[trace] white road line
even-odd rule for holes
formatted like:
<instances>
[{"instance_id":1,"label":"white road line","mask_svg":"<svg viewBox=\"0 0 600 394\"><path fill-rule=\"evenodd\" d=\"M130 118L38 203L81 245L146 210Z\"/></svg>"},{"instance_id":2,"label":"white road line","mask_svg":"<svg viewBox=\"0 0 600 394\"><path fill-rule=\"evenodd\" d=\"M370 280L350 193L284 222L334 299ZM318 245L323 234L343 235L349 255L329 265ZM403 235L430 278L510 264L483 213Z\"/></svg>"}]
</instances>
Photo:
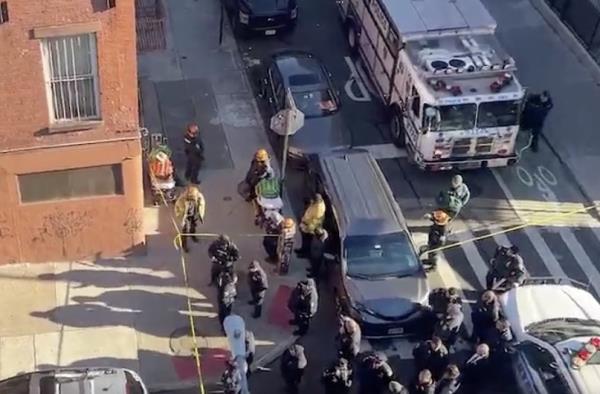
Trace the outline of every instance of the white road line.
<instances>
[{"instance_id":1,"label":"white road line","mask_svg":"<svg viewBox=\"0 0 600 394\"><path fill-rule=\"evenodd\" d=\"M557 260L550 249L545 242L541 235L536 229L529 227L525 227L524 231L526 235L530 240L536 251L552 275L557 278L568 278ZM512 201L515 199L508 187L505 183L500 175L496 170L492 170L492 173L501 189L502 189L508 200L509 204L519 217L519 218L523 219L518 209L516 209Z\"/></svg>"},{"instance_id":2,"label":"white road line","mask_svg":"<svg viewBox=\"0 0 600 394\"><path fill-rule=\"evenodd\" d=\"M459 246L463 249L465 255L479 282L481 288L485 288L485 279L488 269L488 265L482 257L475 243L473 242L467 242ZM466 241L474 238L474 236L469 229L465 229L453 235L459 241Z\"/></svg>"},{"instance_id":3,"label":"white road line","mask_svg":"<svg viewBox=\"0 0 600 394\"><path fill-rule=\"evenodd\" d=\"M575 259L579 264L588 280L589 284L596 290L596 294L600 294L600 274L583 248L571 230L567 228L560 228L558 232Z\"/></svg>"},{"instance_id":4,"label":"white road line","mask_svg":"<svg viewBox=\"0 0 600 394\"><path fill-rule=\"evenodd\" d=\"M391 143L386 144L379 144L359 146L355 147L358 149L364 149L370 152L373 157L377 160L399 158L406 158L407 156L406 150L400 149Z\"/></svg>"}]
</instances>

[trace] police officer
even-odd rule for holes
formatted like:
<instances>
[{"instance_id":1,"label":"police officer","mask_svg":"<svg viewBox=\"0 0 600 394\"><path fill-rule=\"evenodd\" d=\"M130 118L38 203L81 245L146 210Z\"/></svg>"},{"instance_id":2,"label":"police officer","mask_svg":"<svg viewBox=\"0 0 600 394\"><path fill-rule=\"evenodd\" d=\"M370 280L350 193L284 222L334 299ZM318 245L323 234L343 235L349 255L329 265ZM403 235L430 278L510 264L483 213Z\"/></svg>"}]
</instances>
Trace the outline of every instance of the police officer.
<instances>
[{"instance_id":1,"label":"police officer","mask_svg":"<svg viewBox=\"0 0 600 394\"><path fill-rule=\"evenodd\" d=\"M186 133L184 139L184 150L186 157L186 162L185 179L194 184L199 184L198 176L204 157L204 146L199 134L199 128L197 124L192 123L187 126Z\"/></svg>"},{"instance_id":2,"label":"police officer","mask_svg":"<svg viewBox=\"0 0 600 394\"><path fill-rule=\"evenodd\" d=\"M320 277L321 269L324 258L324 254L326 249L326 241L328 237L328 234L326 230L322 228L317 228L314 233L314 236L311 241L310 248L310 260L309 277L314 278L318 282Z\"/></svg>"},{"instance_id":3,"label":"police officer","mask_svg":"<svg viewBox=\"0 0 600 394\"><path fill-rule=\"evenodd\" d=\"M383 394L393 379L393 372L387 361L385 355L377 353L367 355L362 361L359 371L360 372L359 382L360 380L359 393L362 394Z\"/></svg>"},{"instance_id":4,"label":"police officer","mask_svg":"<svg viewBox=\"0 0 600 394\"><path fill-rule=\"evenodd\" d=\"M338 354L345 359L352 362L358 354L360 350L361 336L361 329L358 323L349 316L341 315L339 323L339 329L336 337L338 348Z\"/></svg>"},{"instance_id":5,"label":"police officer","mask_svg":"<svg viewBox=\"0 0 600 394\"><path fill-rule=\"evenodd\" d=\"M321 381L324 386L325 392L327 394L349 394L352 384L352 376L353 372L347 359L340 357L328 368L322 373Z\"/></svg>"},{"instance_id":6,"label":"police officer","mask_svg":"<svg viewBox=\"0 0 600 394\"><path fill-rule=\"evenodd\" d=\"M286 385L286 392L293 394L298 393L298 387L301 382L307 363L303 345L298 344L294 344L285 350L280 359L280 365L281 373Z\"/></svg>"},{"instance_id":7,"label":"police officer","mask_svg":"<svg viewBox=\"0 0 600 394\"><path fill-rule=\"evenodd\" d=\"M223 323L226 317L231 314L233 305L236 297L237 297L237 275L231 271L220 271L217 281L218 289L218 315L221 326L223 327Z\"/></svg>"},{"instance_id":8,"label":"police officer","mask_svg":"<svg viewBox=\"0 0 600 394\"><path fill-rule=\"evenodd\" d=\"M288 308L294 315L294 319L290 320L290 324L298 325L298 329L292 334L302 336L306 334L309 328L311 318L316 314L318 306L318 295L314 279L307 279L299 282L292 292L288 301Z\"/></svg>"},{"instance_id":9,"label":"police officer","mask_svg":"<svg viewBox=\"0 0 600 394\"><path fill-rule=\"evenodd\" d=\"M245 342L246 354L247 372L248 377L251 372L251 367L253 363L256 348L255 337L252 331L245 329Z\"/></svg>"},{"instance_id":10,"label":"police officer","mask_svg":"<svg viewBox=\"0 0 600 394\"><path fill-rule=\"evenodd\" d=\"M489 329L494 326L501 316L500 304L495 293L490 290L485 290L482 294L475 307L472 311L472 316L473 330L472 341L478 343Z\"/></svg>"},{"instance_id":11,"label":"police officer","mask_svg":"<svg viewBox=\"0 0 600 394\"><path fill-rule=\"evenodd\" d=\"M523 259L520 255L518 247L513 245L509 247L503 246L498 246L491 261L491 267L486 276L486 288L490 290L495 290L503 288L511 288L515 285L521 284L524 280L526 276L526 272Z\"/></svg>"},{"instance_id":12,"label":"police officer","mask_svg":"<svg viewBox=\"0 0 600 394\"><path fill-rule=\"evenodd\" d=\"M268 279L266 273L258 261L254 260L249 264L247 277L252 299L247 303L254 306L254 312L252 317L257 318L261 317L263 303L268 286Z\"/></svg>"},{"instance_id":13,"label":"police officer","mask_svg":"<svg viewBox=\"0 0 600 394\"><path fill-rule=\"evenodd\" d=\"M440 338L447 348L451 348L455 343L457 339L464 320L464 315L461 306L457 304L449 304L446 312L442 319L439 320L434 330L434 335Z\"/></svg>"},{"instance_id":14,"label":"police officer","mask_svg":"<svg viewBox=\"0 0 600 394\"><path fill-rule=\"evenodd\" d=\"M457 393L460 387L461 383L459 379L460 377L460 372L458 367L454 364L449 364L446 368L442 377L436 384L436 394L453 394Z\"/></svg>"},{"instance_id":15,"label":"police officer","mask_svg":"<svg viewBox=\"0 0 600 394\"><path fill-rule=\"evenodd\" d=\"M412 393L415 394L435 394L435 384L432 372L427 369L424 369L419 372L415 384L414 382Z\"/></svg>"},{"instance_id":16,"label":"police officer","mask_svg":"<svg viewBox=\"0 0 600 394\"><path fill-rule=\"evenodd\" d=\"M435 289L430 293L429 298L429 304L434 315L436 319L441 319L446 313L450 304L456 304L462 306L463 302L461 298L457 289L453 287L447 288L439 288Z\"/></svg>"},{"instance_id":17,"label":"police officer","mask_svg":"<svg viewBox=\"0 0 600 394\"><path fill-rule=\"evenodd\" d=\"M208 252L209 257L212 263L211 270L211 280L209 285L213 284L222 270L232 271L234 263L239 259L239 251L236 245L231 241L227 235L222 234L214 241L213 241L209 247Z\"/></svg>"},{"instance_id":18,"label":"police officer","mask_svg":"<svg viewBox=\"0 0 600 394\"><path fill-rule=\"evenodd\" d=\"M203 223L204 219L206 204L204 196L196 185L188 185L176 201L175 206L175 214L182 226L182 233L187 234L195 234L198 222ZM181 236L181 245L184 251L188 254L189 250L187 241L190 236L195 243L199 241L196 235L188 236Z\"/></svg>"},{"instance_id":19,"label":"police officer","mask_svg":"<svg viewBox=\"0 0 600 394\"><path fill-rule=\"evenodd\" d=\"M532 95L527 99L523 115L523 123L522 121L523 128L529 129L532 135L531 140L531 148L533 152L538 152L538 143L539 137L542 133L546 117L553 107L553 101L548 91L544 90L540 95Z\"/></svg>"},{"instance_id":20,"label":"police officer","mask_svg":"<svg viewBox=\"0 0 600 394\"><path fill-rule=\"evenodd\" d=\"M241 388L242 377L238 367L234 361L230 360L226 360L226 368L221 377L221 381L223 388L224 394L237 394L241 393L242 386Z\"/></svg>"},{"instance_id":21,"label":"police officer","mask_svg":"<svg viewBox=\"0 0 600 394\"><path fill-rule=\"evenodd\" d=\"M435 377L439 377L448 363L448 350L444 345L441 338L434 336L432 339L422 342L415 347L413 351L413 355L415 359L416 368L420 371L426 369L432 372Z\"/></svg>"},{"instance_id":22,"label":"police officer","mask_svg":"<svg viewBox=\"0 0 600 394\"><path fill-rule=\"evenodd\" d=\"M488 345L484 343L480 343L476 348L475 352L466 362L463 368L464 376L464 381L465 391L476 393L480 392L483 383L489 380L490 374L490 350Z\"/></svg>"},{"instance_id":23,"label":"police officer","mask_svg":"<svg viewBox=\"0 0 600 394\"><path fill-rule=\"evenodd\" d=\"M503 364L508 361L511 350L511 344L513 340L513 337L510 324L504 317L500 317L496 322L494 326L489 329L482 340L490 347L491 352L491 356L495 364Z\"/></svg>"}]
</instances>

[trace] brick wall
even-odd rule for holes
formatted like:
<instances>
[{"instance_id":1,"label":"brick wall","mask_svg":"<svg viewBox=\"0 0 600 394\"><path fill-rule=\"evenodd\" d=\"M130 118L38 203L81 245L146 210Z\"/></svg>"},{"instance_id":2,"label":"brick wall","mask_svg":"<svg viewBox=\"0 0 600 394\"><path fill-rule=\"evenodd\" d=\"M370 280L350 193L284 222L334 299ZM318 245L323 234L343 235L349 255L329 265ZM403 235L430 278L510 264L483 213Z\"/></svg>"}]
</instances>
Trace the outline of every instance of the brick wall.
<instances>
[{"instance_id":1,"label":"brick wall","mask_svg":"<svg viewBox=\"0 0 600 394\"><path fill-rule=\"evenodd\" d=\"M0 150L59 143L110 138L118 132L136 130L138 126L137 74L134 0L117 0L116 8L106 9L106 0L8 0L10 22L0 25L0 103ZM44 81L40 40L33 37L33 29L48 26L61 26L92 21L101 21L101 29L97 34L98 67L101 113L104 124L100 127L86 131L55 134L44 133L49 124L48 106Z\"/></svg>"}]
</instances>

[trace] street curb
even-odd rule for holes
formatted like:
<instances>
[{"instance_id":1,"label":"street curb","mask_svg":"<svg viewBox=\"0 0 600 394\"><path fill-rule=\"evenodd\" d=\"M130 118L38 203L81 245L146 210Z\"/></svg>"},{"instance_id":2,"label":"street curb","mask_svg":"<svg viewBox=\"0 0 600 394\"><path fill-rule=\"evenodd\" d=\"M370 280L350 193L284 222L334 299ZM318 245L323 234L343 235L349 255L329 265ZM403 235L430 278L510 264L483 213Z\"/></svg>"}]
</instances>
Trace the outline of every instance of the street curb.
<instances>
[{"instance_id":1,"label":"street curb","mask_svg":"<svg viewBox=\"0 0 600 394\"><path fill-rule=\"evenodd\" d=\"M199 386L199 382L197 378L196 379L192 379L178 382L174 383L162 383L150 385L147 385L147 388L150 393L155 393L168 392L182 390L188 390L193 389ZM213 382L205 382L204 385L210 384Z\"/></svg>"},{"instance_id":2,"label":"street curb","mask_svg":"<svg viewBox=\"0 0 600 394\"><path fill-rule=\"evenodd\" d=\"M529 0L532 5L552 29L567 46L576 57L581 64L587 69L596 83L600 85L600 67L598 64L572 30L566 25L546 2L545 0Z\"/></svg>"},{"instance_id":3,"label":"street curb","mask_svg":"<svg viewBox=\"0 0 600 394\"><path fill-rule=\"evenodd\" d=\"M292 335L283 341L278 343L275 347L265 354L255 362L251 368L251 372L254 372L261 368L265 367L270 364L275 360L289 347L300 337Z\"/></svg>"}]
</instances>

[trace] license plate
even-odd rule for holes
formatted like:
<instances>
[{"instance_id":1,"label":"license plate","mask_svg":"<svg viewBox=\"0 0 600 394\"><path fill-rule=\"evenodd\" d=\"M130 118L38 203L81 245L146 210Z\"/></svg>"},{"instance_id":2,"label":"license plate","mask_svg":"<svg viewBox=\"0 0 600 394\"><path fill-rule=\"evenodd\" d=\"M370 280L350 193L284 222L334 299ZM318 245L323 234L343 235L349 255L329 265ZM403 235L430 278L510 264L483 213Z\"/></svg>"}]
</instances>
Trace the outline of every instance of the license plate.
<instances>
[{"instance_id":1,"label":"license plate","mask_svg":"<svg viewBox=\"0 0 600 394\"><path fill-rule=\"evenodd\" d=\"M462 169L470 169L482 167L480 162L467 162L465 163L459 164L458 167Z\"/></svg>"},{"instance_id":2,"label":"license plate","mask_svg":"<svg viewBox=\"0 0 600 394\"><path fill-rule=\"evenodd\" d=\"M276 34L276 30L266 30L265 33L266 36L272 36Z\"/></svg>"},{"instance_id":3,"label":"license plate","mask_svg":"<svg viewBox=\"0 0 600 394\"><path fill-rule=\"evenodd\" d=\"M399 328L392 328L388 330L388 334L391 335L403 334L404 333L404 329L401 327L397 327Z\"/></svg>"}]
</instances>

